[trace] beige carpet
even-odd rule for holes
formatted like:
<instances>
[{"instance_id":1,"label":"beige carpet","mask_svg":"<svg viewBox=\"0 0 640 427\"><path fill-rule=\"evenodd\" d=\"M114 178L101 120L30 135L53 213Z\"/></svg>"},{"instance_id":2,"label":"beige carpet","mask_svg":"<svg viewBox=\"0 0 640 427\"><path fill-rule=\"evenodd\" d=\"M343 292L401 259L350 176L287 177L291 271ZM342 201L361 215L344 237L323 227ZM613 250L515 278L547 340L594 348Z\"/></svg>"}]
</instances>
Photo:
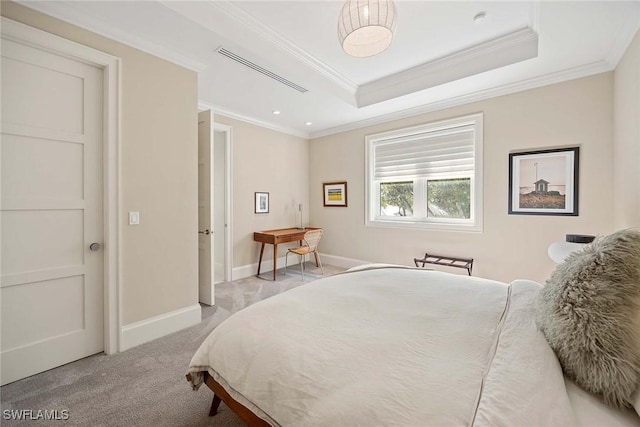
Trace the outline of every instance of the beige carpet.
<instances>
[{"instance_id":1,"label":"beige carpet","mask_svg":"<svg viewBox=\"0 0 640 427\"><path fill-rule=\"evenodd\" d=\"M254 277L216 285L216 307L203 306L203 321L198 325L109 357L101 353L10 384L0 388L2 416L0 423L4 426L24 425L109 426L243 426L242 422L223 404L215 417L207 417L212 395L206 385L196 392L192 391L184 376L191 358L200 344L211 331L232 313L261 300L304 284L295 266L286 275L280 270L277 282L273 282L268 272L261 278ZM69 419L65 421L24 420L20 421L6 420L7 410L31 410L34 418L39 410L68 411ZM313 264L306 263L305 282L321 277ZM340 268L325 266L325 276L341 272Z\"/></svg>"}]
</instances>

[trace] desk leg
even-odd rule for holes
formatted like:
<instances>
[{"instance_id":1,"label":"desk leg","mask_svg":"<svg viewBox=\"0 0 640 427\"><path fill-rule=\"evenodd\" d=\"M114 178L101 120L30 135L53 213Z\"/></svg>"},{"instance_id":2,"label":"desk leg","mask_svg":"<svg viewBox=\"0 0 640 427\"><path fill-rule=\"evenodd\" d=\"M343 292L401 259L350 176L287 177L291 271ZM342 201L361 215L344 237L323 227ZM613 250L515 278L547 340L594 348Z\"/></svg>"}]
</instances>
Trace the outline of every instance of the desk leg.
<instances>
[{"instance_id":1,"label":"desk leg","mask_svg":"<svg viewBox=\"0 0 640 427\"><path fill-rule=\"evenodd\" d=\"M263 256L265 245L265 243L262 243L260 253L258 266L257 275L258 276L260 275L261 263Z\"/></svg>"},{"instance_id":2,"label":"desk leg","mask_svg":"<svg viewBox=\"0 0 640 427\"><path fill-rule=\"evenodd\" d=\"M273 255L274 253L273 264L273 280L276 281L276 276L277 272L276 267L277 269L277 244L274 244Z\"/></svg>"}]
</instances>

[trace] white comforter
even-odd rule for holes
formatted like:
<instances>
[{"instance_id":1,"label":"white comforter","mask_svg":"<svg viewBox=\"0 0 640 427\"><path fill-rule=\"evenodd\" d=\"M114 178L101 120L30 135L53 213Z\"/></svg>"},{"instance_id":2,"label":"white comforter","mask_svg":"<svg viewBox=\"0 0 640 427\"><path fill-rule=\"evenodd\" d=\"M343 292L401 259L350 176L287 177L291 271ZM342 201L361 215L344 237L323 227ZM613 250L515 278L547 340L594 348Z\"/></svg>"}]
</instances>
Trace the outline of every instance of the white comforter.
<instances>
[{"instance_id":1,"label":"white comforter","mask_svg":"<svg viewBox=\"0 0 640 427\"><path fill-rule=\"evenodd\" d=\"M567 387L559 363L533 320L533 302L540 288L538 283L518 280L509 285L488 280L417 269L384 268L346 273L314 282L260 302L237 313L219 325L203 343L192 359L189 371L195 389L202 383L202 371L208 371L236 400L273 425L290 426L558 426L581 425L596 421L593 425L640 425L640 420L635 413L610 410L574 386ZM582 417L583 407L593 412L588 418Z\"/></svg>"}]
</instances>

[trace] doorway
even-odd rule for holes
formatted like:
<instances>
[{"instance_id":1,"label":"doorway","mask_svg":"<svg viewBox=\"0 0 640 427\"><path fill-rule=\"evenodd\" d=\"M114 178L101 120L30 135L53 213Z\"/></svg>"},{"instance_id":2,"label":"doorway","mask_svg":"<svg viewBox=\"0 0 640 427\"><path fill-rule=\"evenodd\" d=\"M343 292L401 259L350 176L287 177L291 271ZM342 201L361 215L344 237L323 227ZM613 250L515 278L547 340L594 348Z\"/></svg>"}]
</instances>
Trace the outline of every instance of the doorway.
<instances>
[{"instance_id":1,"label":"doorway","mask_svg":"<svg viewBox=\"0 0 640 427\"><path fill-rule=\"evenodd\" d=\"M198 191L199 231L199 302L209 305L215 305L215 284L232 280L231 238L232 234L231 211L231 127L213 122L213 113L209 110L199 112L198 123L198 174L199 178Z\"/></svg>"}]
</instances>

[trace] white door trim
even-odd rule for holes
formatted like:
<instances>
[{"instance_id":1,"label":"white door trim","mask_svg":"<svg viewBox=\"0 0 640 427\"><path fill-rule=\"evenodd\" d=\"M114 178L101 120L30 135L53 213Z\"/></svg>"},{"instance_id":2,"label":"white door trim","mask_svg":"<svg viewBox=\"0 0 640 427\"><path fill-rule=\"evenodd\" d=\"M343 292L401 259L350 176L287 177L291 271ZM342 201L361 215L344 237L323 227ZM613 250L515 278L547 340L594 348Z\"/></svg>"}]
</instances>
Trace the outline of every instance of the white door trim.
<instances>
[{"instance_id":1,"label":"white door trim","mask_svg":"<svg viewBox=\"0 0 640 427\"><path fill-rule=\"evenodd\" d=\"M213 119L213 115L210 110L198 111L198 262L198 270L199 302L208 305L215 305L215 265L216 257L223 254L217 254L215 241L220 235L216 235L217 228L214 205L215 183L215 159ZM211 233L207 235L199 234L208 229Z\"/></svg>"},{"instance_id":2,"label":"white door trim","mask_svg":"<svg viewBox=\"0 0 640 427\"><path fill-rule=\"evenodd\" d=\"M64 56L71 59L95 66L103 70L104 103L103 108L103 175L104 255L104 351L108 354L119 352L121 348L122 336L120 277L120 223L119 216L120 192L120 59L111 55L15 21L2 17L1 22L2 37L16 42Z\"/></svg>"},{"instance_id":3,"label":"white door trim","mask_svg":"<svg viewBox=\"0 0 640 427\"><path fill-rule=\"evenodd\" d=\"M214 124L214 131L221 131L225 133L225 226L225 281L232 281L233 254L232 247L233 212L232 199L233 192L232 155L232 127L227 125L215 122L215 114L212 109Z\"/></svg>"}]
</instances>

